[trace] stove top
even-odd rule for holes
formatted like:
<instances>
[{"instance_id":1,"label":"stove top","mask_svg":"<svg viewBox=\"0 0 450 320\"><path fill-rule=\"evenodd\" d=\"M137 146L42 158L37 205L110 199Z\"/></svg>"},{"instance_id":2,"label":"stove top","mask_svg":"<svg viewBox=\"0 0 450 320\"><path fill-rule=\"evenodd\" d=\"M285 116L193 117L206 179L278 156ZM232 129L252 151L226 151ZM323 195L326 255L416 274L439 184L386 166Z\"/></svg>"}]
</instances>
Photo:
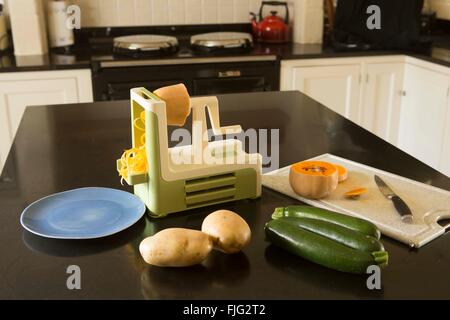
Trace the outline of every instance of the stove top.
<instances>
[{"instance_id":1,"label":"stove top","mask_svg":"<svg viewBox=\"0 0 450 320\"><path fill-rule=\"evenodd\" d=\"M182 50L185 53L189 51L197 52L204 56L210 54L225 54L243 52L247 52L253 48L253 39L251 34L242 32L212 32L196 35L191 35L189 43L183 43ZM136 58L152 56L165 56L177 53L180 48L179 43L177 38L173 36L146 34L140 35L133 35L117 37L113 38L113 53L121 55L130 56Z\"/></svg>"},{"instance_id":2,"label":"stove top","mask_svg":"<svg viewBox=\"0 0 450 320\"><path fill-rule=\"evenodd\" d=\"M171 54L177 52L179 46L177 38L169 36L146 34L141 35L133 35L117 37L113 38L113 52L118 54L129 55L134 57L145 56L149 56Z\"/></svg>"},{"instance_id":3,"label":"stove top","mask_svg":"<svg viewBox=\"0 0 450 320\"><path fill-rule=\"evenodd\" d=\"M224 53L234 51L247 51L253 48L253 38L251 34L242 32L210 32L212 33L207 33L195 35L191 36L190 40L190 44L193 49L197 51L208 52L216 52L220 51Z\"/></svg>"},{"instance_id":4,"label":"stove top","mask_svg":"<svg viewBox=\"0 0 450 320\"><path fill-rule=\"evenodd\" d=\"M75 32L76 46L71 52L57 52L62 54L90 55L89 60L94 61L103 61L135 59L164 58L184 58L228 56L246 53L251 54L253 43L250 24L233 24L229 25L218 25L150 27L99 28L84 28Z\"/></svg>"}]
</instances>

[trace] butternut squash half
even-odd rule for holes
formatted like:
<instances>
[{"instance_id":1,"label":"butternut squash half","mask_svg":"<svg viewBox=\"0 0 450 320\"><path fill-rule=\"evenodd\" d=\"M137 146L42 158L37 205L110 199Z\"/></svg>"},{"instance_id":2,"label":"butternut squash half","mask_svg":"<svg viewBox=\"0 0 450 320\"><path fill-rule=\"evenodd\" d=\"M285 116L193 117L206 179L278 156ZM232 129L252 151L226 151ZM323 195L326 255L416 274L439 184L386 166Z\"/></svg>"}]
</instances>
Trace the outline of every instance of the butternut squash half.
<instances>
[{"instance_id":1,"label":"butternut squash half","mask_svg":"<svg viewBox=\"0 0 450 320\"><path fill-rule=\"evenodd\" d=\"M327 196L336 189L339 181L339 177L338 168L334 165L330 163L321 161L304 161L292 165L290 169L289 180L291 186L295 193L306 198L317 199L323 198Z\"/></svg>"}]
</instances>

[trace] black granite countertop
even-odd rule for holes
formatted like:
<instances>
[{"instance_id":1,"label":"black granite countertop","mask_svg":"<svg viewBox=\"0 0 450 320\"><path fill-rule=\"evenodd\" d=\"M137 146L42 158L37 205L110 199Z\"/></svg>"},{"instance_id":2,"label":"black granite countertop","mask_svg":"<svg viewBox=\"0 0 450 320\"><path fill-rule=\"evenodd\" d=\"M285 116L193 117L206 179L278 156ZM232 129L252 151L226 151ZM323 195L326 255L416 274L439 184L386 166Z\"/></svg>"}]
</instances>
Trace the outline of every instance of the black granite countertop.
<instances>
[{"instance_id":1,"label":"black granite countertop","mask_svg":"<svg viewBox=\"0 0 450 320\"><path fill-rule=\"evenodd\" d=\"M115 161L124 149L131 145L129 101L108 102L28 108L21 122L0 180L0 299L250 299L371 298L375 299L450 298L450 279L447 274L450 267L450 235L444 235L418 250L411 250L405 245L385 237L381 238L390 255L390 264L382 273L382 290L369 291L366 286L367 276L345 274L318 266L284 252L268 244L264 238L263 227L275 207L299 203L292 199L264 188L260 199L224 204L220 207L236 211L244 217L252 228L252 242L242 253L234 255L212 254L205 265L188 268L159 268L146 265L140 257L137 247L143 238L167 227L182 227L199 228L203 218L218 206L197 209L155 220L146 216L127 230L106 238L83 241L74 241L47 239L29 233L21 227L19 220L22 210L33 201L53 193L75 188L90 186L109 187L132 191L129 187L121 186L115 167ZM324 153L330 153L441 188L450 191L450 179L414 158L299 92L264 92L266 93L219 95L222 125L240 124L245 129L279 129L279 165L283 166ZM82 270L81 290L68 290L66 268L70 265L78 265Z\"/></svg>"},{"instance_id":2,"label":"black granite countertop","mask_svg":"<svg viewBox=\"0 0 450 320\"><path fill-rule=\"evenodd\" d=\"M243 57L267 55L276 55L278 59L283 60L320 58L374 56L400 54L408 55L442 65L450 67L450 38L440 39L441 40L419 50L382 50L360 51L342 51L319 44L300 44L296 43L280 44L267 44L257 43L251 51L245 53L222 55L216 55L213 57ZM100 62L121 61L133 59L128 57L113 55L109 50L105 52L94 52L86 47L80 46L74 48L71 52L51 51L48 55L40 56L15 57L12 52L3 53L0 57L0 72L39 71L72 69L89 68L93 67ZM183 49L173 55L163 57L163 59L179 59L181 64L183 59L194 58L203 59L207 56L201 54L195 53L188 49ZM141 58L144 59L162 59L161 57ZM446 54L441 54L444 50Z\"/></svg>"},{"instance_id":3,"label":"black granite countertop","mask_svg":"<svg viewBox=\"0 0 450 320\"><path fill-rule=\"evenodd\" d=\"M46 55L36 55L16 57L11 51L8 52L0 53L0 72L13 72L36 71L66 70L73 69L82 69L91 68L92 64L89 56L71 55L56 53L50 53Z\"/></svg>"}]
</instances>

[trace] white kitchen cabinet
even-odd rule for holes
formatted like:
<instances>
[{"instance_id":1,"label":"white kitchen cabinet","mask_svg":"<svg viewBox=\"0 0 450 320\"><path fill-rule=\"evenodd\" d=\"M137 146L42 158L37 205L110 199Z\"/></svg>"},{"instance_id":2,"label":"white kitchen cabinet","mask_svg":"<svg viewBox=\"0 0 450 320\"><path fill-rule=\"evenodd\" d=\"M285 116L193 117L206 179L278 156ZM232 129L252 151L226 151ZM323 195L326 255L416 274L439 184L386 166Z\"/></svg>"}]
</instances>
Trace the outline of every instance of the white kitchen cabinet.
<instances>
[{"instance_id":1,"label":"white kitchen cabinet","mask_svg":"<svg viewBox=\"0 0 450 320\"><path fill-rule=\"evenodd\" d=\"M402 55L368 56L364 57L286 60L281 62L281 90L299 90L330 108L434 168L450 176L450 68L413 57Z\"/></svg>"},{"instance_id":2,"label":"white kitchen cabinet","mask_svg":"<svg viewBox=\"0 0 450 320\"><path fill-rule=\"evenodd\" d=\"M358 111L360 88L360 80L361 68L359 64L334 66L333 65L304 67L297 67L292 70L293 82L293 88L302 92L336 112L349 119L356 122L359 116Z\"/></svg>"},{"instance_id":3,"label":"white kitchen cabinet","mask_svg":"<svg viewBox=\"0 0 450 320\"><path fill-rule=\"evenodd\" d=\"M407 64L405 68L404 88L405 92L402 103L400 114L399 133L397 146L401 149L436 169L440 169L442 160L443 148L444 140L446 140L448 103L449 77L448 75L415 65Z\"/></svg>"},{"instance_id":4,"label":"white kitchen cabinet","mask_svg":"<svg viewBox=\"0 0 450 320\"><path fill-rule=\"evenodd\" d=\"M313 59L285 60L281 62L280 90L298 90L306 94L347 118L360 125L383 137L395 136L396 135L384 126L383 112L376 114L372 109L382 105L386 109L398 109L400 97L394 97L394 92L400 88L401 92L404 58L406 57L399 55L390 56L356 57ZM378 100L374 102L371 98L365 97L368 95L372 97L377 96ZM386 101L391 105L385 106Z\"/></svg>"},{"instance_id":5,"label":"white kitchen cabinet","mask_svg":"<svg viewBox=\"0 0 450 320\"><path fill-rule=\"evenodd\" d=\"M365 66L364 87L362 96L361 115L360 122L361 126L389 142L396 145L397 140L400 111L403 89L403 79L404 63L367 63Z\"/></svg>"},{"instance_id":6,"label":"white kitchen cabinet","mask_svg":"<svg viewBox=\"0 0 450 320\"><path fill-rule=\"evenodd\" d=\"M26 107L31 106L87 102L92 102L93 100L91 73L89 69L82 69L78 70L69 70L26 72L0 73L0 172L8 154L12 142Z\"/></svg>"}]
</instances>

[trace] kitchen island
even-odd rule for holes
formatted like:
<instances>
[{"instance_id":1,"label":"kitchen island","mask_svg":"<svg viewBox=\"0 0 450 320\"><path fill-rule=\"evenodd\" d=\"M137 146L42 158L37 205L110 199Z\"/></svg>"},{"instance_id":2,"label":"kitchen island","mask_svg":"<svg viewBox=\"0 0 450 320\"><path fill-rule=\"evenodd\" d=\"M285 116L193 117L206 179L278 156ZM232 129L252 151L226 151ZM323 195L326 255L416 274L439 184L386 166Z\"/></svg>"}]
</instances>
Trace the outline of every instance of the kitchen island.
<instances>
[{"instance_id":1,"label":"kitchen island","mask_svg":"<svg viewBox=\"0 0 450 320\"><path fill-rule=\"evenodd\" d=\"M47 239L36 236L22 229L19 220L22 210L33 201L53 193L75 188L90 186L109 187L132 191L131 187L122 187L114 165L123 150L131 146L129 101L118 101L30 108L25 112L0 179L0 299L317 299L373 298L377 299L450 298L450 279L447 274L450 264L450 236L444 235L418 250L411 250L405 245L385 237L381 238L390 256L390 264L382 273L382 290L368 290L366 284L367 276L344 274L318 266L277 249L264 240L263 228L274 208L299 202L265 188L260 199L235 202L172 215L164 219L154 220L146 216L133 226L118 234L103 239L76 241ZM442 188L450 191L450 179L341 116L299 92L268 92L264 93L234 94L219 96L222 125L241 124L244 129L279 129L280 167L325 153L329 153ZM203 266L178 269L165 269L146 265L137 250L141 240L159 230L170 227L200 228L204 216L219 208L225 208L240 213L250 225L253 235L251 243L242 253L228 256L215 252ZM81 290L67 290L67 268L70 264L81 267Z\"/></svg>"}]
</instances>

